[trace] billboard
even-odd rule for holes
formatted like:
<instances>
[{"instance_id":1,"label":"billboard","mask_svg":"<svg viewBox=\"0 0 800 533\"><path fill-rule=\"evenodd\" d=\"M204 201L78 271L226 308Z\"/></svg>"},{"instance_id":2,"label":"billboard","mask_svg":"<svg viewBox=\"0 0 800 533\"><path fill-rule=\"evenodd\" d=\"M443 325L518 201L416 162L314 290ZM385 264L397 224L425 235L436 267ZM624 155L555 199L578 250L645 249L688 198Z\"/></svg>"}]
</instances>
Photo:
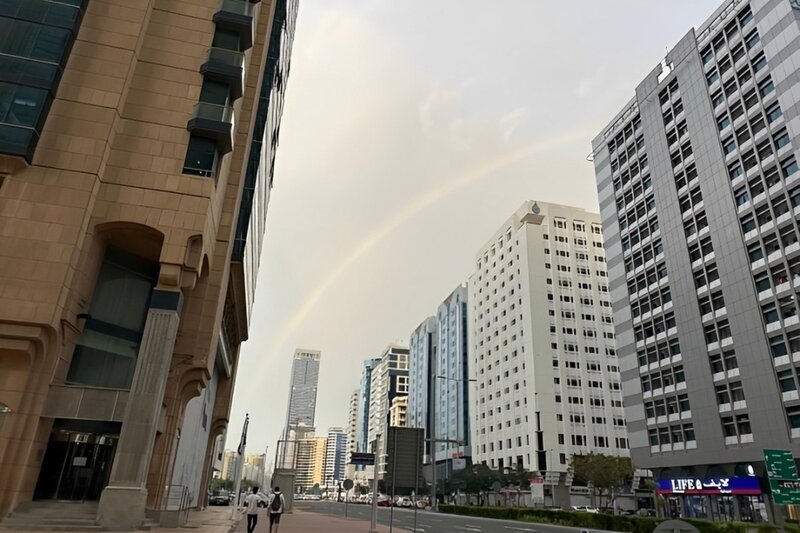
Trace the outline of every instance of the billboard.
<instances>
[{"instance_id":1,"label":"billboard","mask_svg":"<svg viewBox=\"0 0 800 533\"><path fill-rule=\"evenodd\" d=\"M744 476L742 477L704 478L688 478L664 479L658 480L657 493L662 494L676 494L699 495L704 494L708 495L721 494L746 495L758 495L762 494L760 478L753 476Z\"/></svg>"}]
</instances>

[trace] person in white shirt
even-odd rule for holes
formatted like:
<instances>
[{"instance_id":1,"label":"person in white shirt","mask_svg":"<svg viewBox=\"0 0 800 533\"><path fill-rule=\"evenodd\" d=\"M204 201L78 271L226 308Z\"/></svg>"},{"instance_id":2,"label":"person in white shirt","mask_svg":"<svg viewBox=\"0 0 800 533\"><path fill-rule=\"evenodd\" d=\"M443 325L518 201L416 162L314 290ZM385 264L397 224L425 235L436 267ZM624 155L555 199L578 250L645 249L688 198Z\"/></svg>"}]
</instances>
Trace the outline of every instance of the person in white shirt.
<instances>
[{"instance_id":1,"label":"person in white shirt","mask_svg":"<svg viewBox=\"0 0 800 533\"><path fill-rule=\"evenodd\" d=\"M254 533L256 527L258 516L258 510L259 496L257 495L258 487L252 487L252 493L247 495L244 502L245 510L247 517L247 533Z\"/></svg>"},{"instance_id":2,"label":"person in white shirt","mask_svg":"<svg viewBox=\"0 0 800 533\"><path fill-rule=\"evenodd\" d=\"M270 533L278 533L281 516L284 511L285 505L285 501L279 487L275 486L271 495L268 506L268 510L270 522Z\"/></svg>"}]
</instances>

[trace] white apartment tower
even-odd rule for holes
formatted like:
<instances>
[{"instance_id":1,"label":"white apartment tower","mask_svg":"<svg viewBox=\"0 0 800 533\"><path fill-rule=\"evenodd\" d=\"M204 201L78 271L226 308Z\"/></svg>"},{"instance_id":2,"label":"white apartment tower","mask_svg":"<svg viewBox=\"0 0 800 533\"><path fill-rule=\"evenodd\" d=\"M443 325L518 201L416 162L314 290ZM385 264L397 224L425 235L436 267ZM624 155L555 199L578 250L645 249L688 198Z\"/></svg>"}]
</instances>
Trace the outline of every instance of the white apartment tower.
<instances>
[{"instance_id":1,"label":"white apartment tower","mask_svg":"<svg viewBox=\"0 0 800 533\"><path fill-rule=\"evenodd\" d=\"M615 347L613 323L600 219L599 215L576 208L527 200L477 253L474 273L469 282L472 319L471 345L476 384L474 401L472 459L496 469L518 468L545 473L547 490L556 485L555 504L567 503L570 457L592 451L627 456L628 446L621 396L619 370Z\"/></svg>"},{"instance_id":2,"label":"white apartment tower","mask_svg":"<svg viewBox=\"0 0 800 533\"><path fill-rule=\"evenodd\" d=\"M350 464L351 454L357 451L358 419L360 390L357 388L352 391L350 398L348 412L347 438L347 442L345 466L345 477L349 479L353 479L355 472L355 467Z\"/></svg>"}]
</instances>

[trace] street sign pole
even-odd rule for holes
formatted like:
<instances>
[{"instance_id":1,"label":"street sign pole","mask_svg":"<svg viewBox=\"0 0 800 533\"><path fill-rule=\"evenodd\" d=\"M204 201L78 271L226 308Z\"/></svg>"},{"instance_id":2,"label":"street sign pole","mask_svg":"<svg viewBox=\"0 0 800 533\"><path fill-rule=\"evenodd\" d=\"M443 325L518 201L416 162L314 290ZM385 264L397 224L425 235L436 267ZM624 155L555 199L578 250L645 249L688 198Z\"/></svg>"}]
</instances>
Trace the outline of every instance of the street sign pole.
<instances>
[{"instance_id":1,"label":"street sign pole","mask_svg":"<svg viewBox=\"0 0 800 533\"><path fill-rule=\"evenodd\" d=\"M345 518L349 518L348 517L349 491L353 488L354 484L351 479L345 479L341 486L345 489Z\"/></svg>"},{"instance_id":2,"label":"street sign pole","mask_svg":"<svg viewBox=\"0 0 800 533\"><path fill-rule=\"evenodd\" d=\"M377 528L377 511L378 489L378 473L377 469L379 461L374 461L373 474L373 491L372 506L371 523L369 533L378 533ZM375 448L374 452L379 453L380 434L376 435Z\"/></svg>"}]
</instances>

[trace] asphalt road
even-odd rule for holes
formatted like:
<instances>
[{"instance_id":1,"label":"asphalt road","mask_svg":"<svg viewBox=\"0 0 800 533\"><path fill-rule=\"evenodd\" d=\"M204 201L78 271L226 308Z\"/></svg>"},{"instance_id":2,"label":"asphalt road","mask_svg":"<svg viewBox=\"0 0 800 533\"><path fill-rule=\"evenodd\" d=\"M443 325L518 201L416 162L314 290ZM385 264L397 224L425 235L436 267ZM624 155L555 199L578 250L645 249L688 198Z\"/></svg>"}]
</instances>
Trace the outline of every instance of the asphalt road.
<instances>
[{"instance_id":1,"label":"asphalt road","mask_svg":"<svg viewBox=\"0 0 800 533\"><path fill-rule=\"evenodd\" d=\"M378 523L389 525L391 512L393 529L399 532L414 531L416 523L416 533L578 533L585 531L592 533L607 533L603 530L582 530L578 528L506 520L502 520L433 513L429 511L418 510L415 514L413 509L378 507ZM305 502L299 501L294 504L300 510L344 517L345 504L329 502ZM348 517L369 521L371 516L371 506L360 504L348 504Z\"/></svg>"}]
</instances>

